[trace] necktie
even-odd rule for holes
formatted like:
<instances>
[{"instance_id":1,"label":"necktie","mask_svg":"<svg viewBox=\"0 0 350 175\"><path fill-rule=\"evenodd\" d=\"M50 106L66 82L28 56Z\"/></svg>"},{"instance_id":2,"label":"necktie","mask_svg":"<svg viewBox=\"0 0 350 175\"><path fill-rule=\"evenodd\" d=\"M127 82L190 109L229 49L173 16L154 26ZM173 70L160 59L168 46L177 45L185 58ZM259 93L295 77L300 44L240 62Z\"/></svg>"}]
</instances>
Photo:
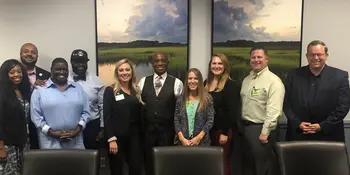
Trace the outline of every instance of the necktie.
<instances>
[{"instance_id":1,"label":"necktie","mask_svg":"<svg viewBox=\"0 0 350 175\"><path fill-rule=\"evenodd\" d=\"M162 86L162 82L161 81L162 77L160 76L158 76L155 81L155 85L156 95L158 96L159 93Z\"/></svg>"},{"instance_id":2,"label":"necktie","mask_svg":"<svg viewBox=\"0 0 350 175\"><path fill-rule=\"evenodd\" d=\"M86 81L86 76L73 76L74 81L76 82L80 80Z\"/></svg>"}]
</instances>

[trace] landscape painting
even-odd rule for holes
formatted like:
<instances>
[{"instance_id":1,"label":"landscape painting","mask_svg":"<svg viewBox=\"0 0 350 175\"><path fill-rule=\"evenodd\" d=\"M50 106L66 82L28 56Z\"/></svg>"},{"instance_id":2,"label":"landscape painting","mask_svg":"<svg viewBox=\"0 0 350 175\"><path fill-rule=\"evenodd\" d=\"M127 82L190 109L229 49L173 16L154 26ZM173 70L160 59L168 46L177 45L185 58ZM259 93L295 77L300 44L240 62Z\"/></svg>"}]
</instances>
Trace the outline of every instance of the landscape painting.
<instances>
[{"instance_id":1,"label":"landscape painting","mask_svg":"<svg viewBox=\"0 0 350 175\"><path fill-rule=\"evenodd\" d=\"M163 52L167 54L170 62L168 68L168 73L183 80L187 72L188 46L188 0L96 0L97 20L97 51L98 73L106 85L114 84L114 75L115 63L121 59L127 58L133 62L135 68L137 80L138 81L145 76L153 74L153 68L151 64L151 59L154 52Z\"/></svg>"},{"instance_id":2,"label":"landscape painting","mask_svg":"<svg viewBox=\"0 0 350 175\"><path fill-rule=\"evenodd\" d=\"M288 71L292 69L300 66L301 52L302 8L302 0L213 0L213 52L220 52L225 54L229 60L232 78L241 81L248 75L250 70L249 63L249 52L252 46L256 44L262 45L268 50L269 60L269 69L280 77L284 81Z\"/></svg>"}]
</instances>

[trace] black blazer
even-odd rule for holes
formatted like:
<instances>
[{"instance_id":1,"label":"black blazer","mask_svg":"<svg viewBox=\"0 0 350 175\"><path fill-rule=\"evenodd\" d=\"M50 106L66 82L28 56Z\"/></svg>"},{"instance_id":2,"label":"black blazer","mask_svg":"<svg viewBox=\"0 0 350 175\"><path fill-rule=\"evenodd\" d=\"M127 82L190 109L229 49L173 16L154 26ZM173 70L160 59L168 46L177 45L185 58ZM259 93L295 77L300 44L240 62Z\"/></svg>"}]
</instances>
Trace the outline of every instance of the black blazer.
<instances>
[{"instance_id":1,"label":"black blazer","mask_svg":"<svg viewBox=\"0 0 350 175\"><path fill-rule=\"evenodd\" d=\"M27 128L26 124L27 120L24 109L20 106L21 104L22 103L18 102L18 107L12 107L5 101L0 101L0 140L2 140L3 141L5 145L10 145L21 146L26 143L27 139Z\"/></svg>"},{"instance_id":2,"label":"black blazer","mask_svg":"<svg viewBox=\"0 0 350 175\"><path fill-rule=\"evenodd\" d=\"M47 80L51 77L51 73L41 68L36 66L36 79L43 80Z\"/></svg>"},{"instance_id":3,"label":"black blazer","mask_svg":"<svg viewBox=\"0 0 350 175\"><path fill-rule=\"evenodd\" d=\"M238 119L240 119L240 84L236 81L229 79L228 79L225 84L223 89L219 92L217 92L213 91L209 92L213 98L214 104L215 113L213 129L222 131L222 134L227 135L228 132L230 128L236 126L237 124ZM206 85L207 81L206 79L204 83Z\"/></svg>"},{"instance_id":4,"label":"black blazer","mask_svg":"<svg viewBox=\"0 0 350 175\"><path fill-rule=\"evenodd\" d=\"M284 103L284 112L288 120L286 139L289 140L312 140L335 141L345 141L343 120L349 111L349 87L348 72L335 68L326 65L323 70L320 77L320 83L317 87L317 91L315 93L311 115L310 113L307 101L308 99L310 71L308 65L294 70L288 74L285 85L286 91ZM303 134L299 127L301 122L319 123L321 127L321 131L313 135L307 135Z\"/></svg>"},{"instance_id":5,"label":"black blazer","mask_svg":"<svg viewBox=\"0 0 350 175\"><path fill-rule=\"evenodd\" d=\"M127 136L137 134L139 134L140 126L141 125L142 105L134 95L129 95L120 90L117 94L121 95L121 93L124 97L124 99L117 99L113 91L113 88L109 86L105 90L104 94L103 107L105 130L106 137L107 140L114 136L116 137L121 136ZM133 127L133 129L130 128Z\"/></svg>"}]
</instances>

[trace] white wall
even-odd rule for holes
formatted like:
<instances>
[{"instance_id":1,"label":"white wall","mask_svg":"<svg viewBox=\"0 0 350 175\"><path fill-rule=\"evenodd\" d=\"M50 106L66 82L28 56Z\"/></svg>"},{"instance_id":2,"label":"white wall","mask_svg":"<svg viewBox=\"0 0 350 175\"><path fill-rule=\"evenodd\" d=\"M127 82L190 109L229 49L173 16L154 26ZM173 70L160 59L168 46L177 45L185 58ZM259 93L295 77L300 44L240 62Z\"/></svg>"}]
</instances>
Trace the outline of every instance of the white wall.
<instances>
[{"instance_id":1,"label":"white wall","mask_svg":"<svg viewBox=\"0 0 350 175\"><path fill-rule=\"evenodd\" d=\"M189 51L189 68L195 67L201 70L203 77L207 77L208 63L211 57L211 46L212 20L211 13L212 15L212 4L211 0L190 0L190 21L189 30L190 28L189 46L190 50Z\"/></svg>"},{"instance_id":2,"label":"white wall","mask_svg":"<svg viewBox=\"0 0 350 175\"><path fill-rule=\"evenodd\" d=\"M87 51L90 59L89 65L91 73L96 73L96 48L95 43L96 39L95 28L95 7L94 0L0 0L0 46L1 50L0 55L0 64L5 60L9 58L14 58L19 59L20 47L27 42L33 42L38 48L39 52L38 65L43 68L49 70L52 60L57 57L63 57L69 62L71 52L77 48L81 48Z\"/></svg>"},{"instance_id":3,"label":"white wall","mask_svg":"<svg viewBox=\"0 0 350 175\"><path fill-rule=\"evenodd\" d=\"M313 40L317 39L321 40L325 42L329 49L329 58L327 62L329 65L337 67L345 70L350 71L350 60L348 56L349 54L349 48L350 34L349 36L350 23L349 16L350 18L350 13L349 9L350 5L350 0L304 0L303 32L302 55L302 65L307 65L307 61L305 56L307 49L307 44Z\"/></svg>"}]
</instances>

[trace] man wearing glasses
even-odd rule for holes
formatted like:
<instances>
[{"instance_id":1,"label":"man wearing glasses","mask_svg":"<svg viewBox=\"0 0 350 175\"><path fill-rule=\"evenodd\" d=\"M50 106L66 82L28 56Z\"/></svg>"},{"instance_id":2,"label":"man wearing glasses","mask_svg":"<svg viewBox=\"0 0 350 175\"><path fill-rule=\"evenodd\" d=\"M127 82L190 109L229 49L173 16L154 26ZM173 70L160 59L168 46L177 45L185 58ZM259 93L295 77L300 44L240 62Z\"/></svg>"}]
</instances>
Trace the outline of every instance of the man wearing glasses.
<instances>
[{"instance_id":1,"label":"man wearing glasses","mask_svg":"<svg viewBox=\"0 0 350 175\"><path fill-rule=\"evenodd\" d=\"M308 43L306 56L309 64L306 66L295 69L288 74L285 86L286 90L284 105L284 112L288 120L286 140L306 140L329 141L338 141L343 142L345 141L343 120L349 111L349 87L348 72L335 68L329 66L325 63L328 58L328 49L324 42L317 40Z\"/></svg>"}]
</instances>

